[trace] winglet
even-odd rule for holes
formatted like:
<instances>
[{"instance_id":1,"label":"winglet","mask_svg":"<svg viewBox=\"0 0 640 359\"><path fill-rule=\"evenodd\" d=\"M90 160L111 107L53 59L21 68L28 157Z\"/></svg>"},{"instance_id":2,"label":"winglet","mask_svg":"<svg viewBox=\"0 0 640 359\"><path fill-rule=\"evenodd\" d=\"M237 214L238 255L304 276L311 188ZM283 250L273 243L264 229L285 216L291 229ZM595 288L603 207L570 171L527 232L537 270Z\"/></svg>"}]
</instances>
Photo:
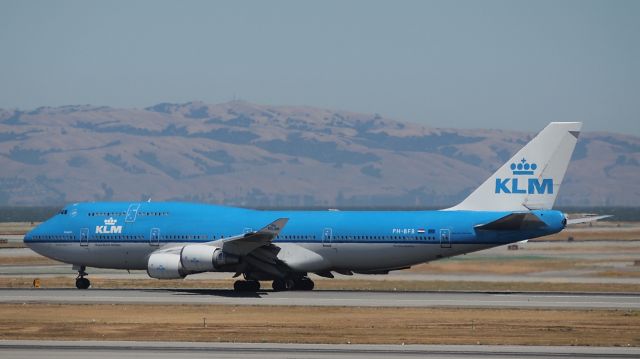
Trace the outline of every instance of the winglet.
<instances>
[{"instance_id":1,"label":"winglet","mask_svg":"<svg viewBox=\"0 0 640 359\"><path fill-rule=\"evenodd\" d=\"M280 218L264 227L255 233L261 234L270 235L273 237L277 236L287 223L288 222L288 218Z\"/></svg>"},{"instance_id":2,"label":"winglet","mask_svg":"<svg viewBox=\"0 0 640 359\"><path fill-rule=\"evenodd\" d=\"M284 227L288 221L288 218L280 218L255 232L250 232L243 235L228 238L222 241L222 245L223 251L236 255L242 256L246 255L255 249L262 246L267 245L277 236Z\"/></svg>"}]
</instances>

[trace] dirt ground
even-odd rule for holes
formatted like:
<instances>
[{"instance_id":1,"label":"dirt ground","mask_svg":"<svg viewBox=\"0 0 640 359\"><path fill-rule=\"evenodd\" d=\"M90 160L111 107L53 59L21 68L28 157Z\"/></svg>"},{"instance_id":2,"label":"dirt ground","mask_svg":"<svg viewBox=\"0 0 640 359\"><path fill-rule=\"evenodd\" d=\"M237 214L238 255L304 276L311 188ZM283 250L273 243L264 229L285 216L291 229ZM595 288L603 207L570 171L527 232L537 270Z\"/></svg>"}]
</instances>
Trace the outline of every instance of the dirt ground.
<instances>
[{"instance_id":1,"label":"dirt ground","mask_svg":"<svg viewBox=\"0 0 640 359\"><path fill-rule=\"evenodd\" d=\"M23 235L27 232L34 228L42 222L0 222L0 235Z\"/></svg>"},{"instance_id":2,"label":"dirt ground","mask_svg":"<svg viewBox=\"0 0 640 359\"><path fill-rule=\"evenodd\" d=\"M640 346L640 311L594 310L445 309L423 308L304 307L219 306L215 305L127 305L122 304L76 305L42 304L1 304L0 309L0 339L114 340L264 342L304 343L447 344L560 345L621 346Z\"/></svg>"},{"instance_id":3,"label":"dirt ground","mask_svg":"<svg viewBox=\"0 0 640 359\"><path fill-rule=\"evenodd\" d=\"M505 257L498 260L494 258L478 258L469 256L468 258L462 257L454 257L422 264L412 267L407 271L418 273L446 274L457 273L471 273L502 274L506 275L513 274L523 274L554 270L560 270L579 267L583 264L588 266L589 262L582 263L575 260L560 259L550 258L546 259L532 258L522 258L520 257L512 258Z\"/></svg>"}]
</instances>

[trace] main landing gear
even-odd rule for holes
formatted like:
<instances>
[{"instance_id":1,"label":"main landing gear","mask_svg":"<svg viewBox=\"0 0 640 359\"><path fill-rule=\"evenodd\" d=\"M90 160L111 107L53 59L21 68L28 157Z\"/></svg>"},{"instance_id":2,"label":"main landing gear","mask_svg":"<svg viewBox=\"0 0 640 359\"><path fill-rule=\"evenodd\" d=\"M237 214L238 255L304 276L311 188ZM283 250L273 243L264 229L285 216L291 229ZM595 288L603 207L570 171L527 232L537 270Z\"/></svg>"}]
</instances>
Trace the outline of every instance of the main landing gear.
<instances>
[{"instance_id":1,"label":"main landing gear","mask_svg":"<svg viewBox=\"0 0 640 359\"><path fill-rule=\"evenodd\" d=\"M259 290L260 290L260 283L259 281L251 280L239 280L235 282L234 283L234 290L238 292L255 292Z\"/></svg>"},{"instance_id":2,"label":"main landing gear","mask_svg":"<svg viewBox=\"0 0 640 359\"><path fill-rule=\"evenodd\" d=\"M296 280L291 278L279 279L273 280L272 287L274 291L280 291L295 290L308 291L313 290L314 286L314 282L310 279L306 277L301 278Z\"/></svg>"},{"instance_id":3,"label":"main landing gear","mask_svg":"<svg viewBox=\"0 0 640 359\"><path fill-rule=\"evenodd\" d=\"M85 278L88 274L85 272L86 268L85 266L80 266L78 269L78 275L76 279L76 287L79 289L87 289L89 288L91 284L89 279Z\"/></svg>"},{"instance_id":4,"label":"main landing gear","mask_svg":"<svg viewBox=\"0 0 640 359\"><path fill-rule=\"evenodd\" d=\"M277 279L272 282L272 287L274 291L286 291L290 290L309 291L314 289L314 282L306 276L298 279L289 278L281 279ZM260 290L260 282L255 280L239 280L234 283L234 290L237 292L256 292Z\"/></svg>"}]
</instances>

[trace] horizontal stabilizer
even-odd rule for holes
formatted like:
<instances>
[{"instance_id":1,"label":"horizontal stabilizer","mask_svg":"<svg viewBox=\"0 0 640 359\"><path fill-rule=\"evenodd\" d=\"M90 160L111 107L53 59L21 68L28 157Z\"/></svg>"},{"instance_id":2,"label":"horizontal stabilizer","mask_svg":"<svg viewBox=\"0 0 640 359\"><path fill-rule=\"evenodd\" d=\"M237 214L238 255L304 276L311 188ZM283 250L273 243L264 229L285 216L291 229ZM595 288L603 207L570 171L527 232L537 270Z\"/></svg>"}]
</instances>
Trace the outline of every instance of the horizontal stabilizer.
<instances>
[{"instance_id":1,"label":"horizontal stabilizer","mask_svg":"<svg viewBox=\"0 0 640 359\"><path fill-rule=\"evenodd\" d=\"M547 224L534 214L532 213L513 213L486 224L478 225L474 227L477 230L500 231L529 230L543 228Z\"/></svg>"},{"instance_id":2,"label":"horizontal stabilizer","mask_svg":"<svg viewBox=\"0 0 640 359\"><path fill-rule=\"evenodd\" d=\"M601 219L612 217L612 215L601 215L599 216L589 216L580 218L568 219L567 221L567 225L586 223L600 220Z\"/></svg>"}]
</instances>

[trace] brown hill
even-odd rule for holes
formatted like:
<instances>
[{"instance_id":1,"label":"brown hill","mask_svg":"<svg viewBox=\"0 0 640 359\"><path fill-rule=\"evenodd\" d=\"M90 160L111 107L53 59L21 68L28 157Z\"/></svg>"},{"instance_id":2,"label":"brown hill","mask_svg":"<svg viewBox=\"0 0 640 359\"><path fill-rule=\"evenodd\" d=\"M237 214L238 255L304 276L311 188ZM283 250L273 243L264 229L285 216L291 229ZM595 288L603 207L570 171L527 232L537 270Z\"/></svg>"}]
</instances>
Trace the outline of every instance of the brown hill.
<instances>
[{"instance_id":1,"label":"brown hill","mask_svg":"<svg viewBox=\"0 0 640 359\"><path fill-rule=\"evenodd\" d=\"M160 104L144 109L121 109L87 106L42 107L32 111L0 110L0 204L37 205L96 200L187 200L249 206L444 206L456 204L535 134L490 130L435 129L373 115L304 107L275 107L235 101L216 105L194 102L183 104ZM584 133L581 137L558 200L560 205L636 205L640 200L640 138L612 133Z\"/></svg>"}]
</instances>

